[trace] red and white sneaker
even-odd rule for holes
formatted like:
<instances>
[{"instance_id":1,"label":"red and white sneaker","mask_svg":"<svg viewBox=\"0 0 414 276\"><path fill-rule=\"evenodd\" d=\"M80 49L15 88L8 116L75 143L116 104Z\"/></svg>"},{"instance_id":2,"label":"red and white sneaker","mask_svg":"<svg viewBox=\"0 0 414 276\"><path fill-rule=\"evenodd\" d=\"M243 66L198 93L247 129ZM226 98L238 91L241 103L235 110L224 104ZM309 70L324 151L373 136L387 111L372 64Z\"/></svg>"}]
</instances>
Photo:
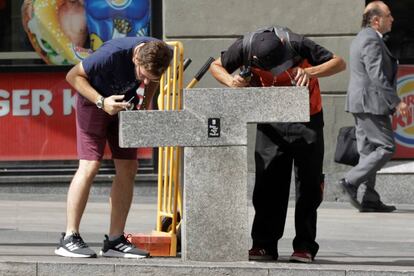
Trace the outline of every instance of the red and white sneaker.
<instances>
[{"instance_id":1,"label":"red and white sneaker","mask_svg":"<svg viewBox=\"0 0 414 276\"><path fill-rule=\"evenodd\" d=\"M263 248L255 247L253 247L253 248L249 250L249 260L277 260L278 256L278 254L276 253L272 253L267 250Z\"/></svg>"},{"instance_id":2,"label":"red and white sneaker","mask_svg":"<svg viewBox=\"0 0 414 276\"><path fill-rule=\"evenodd\" d=\"M290 262L305 263L312 263L314 259L312 255L312 254L307 251L303 250L295 250L291 256L289 260Z\"/></svg>"}]
</instances>

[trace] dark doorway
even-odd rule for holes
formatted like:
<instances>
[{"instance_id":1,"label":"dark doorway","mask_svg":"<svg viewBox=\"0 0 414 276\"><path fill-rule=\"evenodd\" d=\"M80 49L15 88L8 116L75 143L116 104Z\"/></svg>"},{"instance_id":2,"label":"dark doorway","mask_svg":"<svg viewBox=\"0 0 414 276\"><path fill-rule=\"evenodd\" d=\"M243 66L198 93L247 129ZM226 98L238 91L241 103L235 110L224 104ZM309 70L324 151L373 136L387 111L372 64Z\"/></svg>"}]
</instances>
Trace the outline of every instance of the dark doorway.
<instances>
[{"instance_id":1,"label":"dark doorway","mask_svg":"<svg viewBox=\"0 0 414 276\"><path fill-rule=\"evenodd\" d=\"M388 5L390 9L394 19L392 30L390 33L385 35L385 40L387 45L395 57L399 59L399 64L414 64L414 25L412 21L414 8L414 1L410 0L384 0L383 2ZM366 1L366 5L367 4L374 1Z\"/></svg>"}]
</instances>

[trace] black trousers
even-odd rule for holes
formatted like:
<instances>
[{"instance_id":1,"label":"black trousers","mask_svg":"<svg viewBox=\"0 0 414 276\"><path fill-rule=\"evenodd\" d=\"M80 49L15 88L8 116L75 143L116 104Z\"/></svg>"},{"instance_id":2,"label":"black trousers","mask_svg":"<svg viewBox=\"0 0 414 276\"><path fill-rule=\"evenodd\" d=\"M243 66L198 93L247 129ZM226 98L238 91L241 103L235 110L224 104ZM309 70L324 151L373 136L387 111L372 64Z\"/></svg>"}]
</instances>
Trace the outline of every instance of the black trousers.
<instances>
[{"instance_id":1,"label":"black trousers","mask_svg":"<svg viewBox=\"0 0 414 276\"><path fill-rule=\"evenodd\" d=\"M323 174L322 170L323 164L324 149L323 126L311 129L307 126L306 131L311 131L314 135L312 141L307 140L297 133L291 134L289 129L283 130L284 134L274 129L271 124L258 124L255 153L256 177L253 195L253 202L255 213L252 230L253 246L276 250L278 241L283 235L288 205L292 170L292 166L294 166L296 188L295 222L296 235L293 242L293 250L308 250L314 257L320 247L316 242L317 209L322 201L323 195Z\"/></svg>"}]
</instances>

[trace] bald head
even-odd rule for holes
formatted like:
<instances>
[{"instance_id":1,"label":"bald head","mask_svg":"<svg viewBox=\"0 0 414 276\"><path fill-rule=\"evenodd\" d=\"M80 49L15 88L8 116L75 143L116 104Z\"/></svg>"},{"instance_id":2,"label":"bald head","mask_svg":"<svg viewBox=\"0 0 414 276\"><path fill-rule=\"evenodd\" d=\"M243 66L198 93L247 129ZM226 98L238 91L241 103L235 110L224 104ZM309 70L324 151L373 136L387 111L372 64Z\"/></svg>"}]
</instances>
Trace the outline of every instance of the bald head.
<instances>
[{"instance_id":1,"label":"bald head","mask_svg":"<svg viewBox=\"0 0 414 276\"><path fill-rule=\"evenodd\" d=\"M372 2L371 2L366 6L364 10L364 14L370 11L375 10L380 10L385 6L387 6L381 1L374 1Z\"/></svg>"},{"instance_id":2,"label":"bald head","mask_svg":"<svg viewBox=\"0 0 414 276\"><path fill-rule=\"evenodd\" d=\"M381 33L385 33L390 31L392 25L393 19L390 11L388 7L384 2L380 1L373 1L366 6L364 10L362 23L362 27L371 27Z\"/></svg>"}]
</instances>

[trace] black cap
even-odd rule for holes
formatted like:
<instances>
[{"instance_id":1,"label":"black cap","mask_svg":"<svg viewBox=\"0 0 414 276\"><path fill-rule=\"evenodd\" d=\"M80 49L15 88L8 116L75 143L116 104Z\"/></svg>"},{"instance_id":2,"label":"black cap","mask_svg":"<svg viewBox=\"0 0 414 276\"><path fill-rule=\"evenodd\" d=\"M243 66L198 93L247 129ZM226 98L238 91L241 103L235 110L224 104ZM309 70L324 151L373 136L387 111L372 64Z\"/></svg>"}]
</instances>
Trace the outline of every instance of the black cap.
<instances>
[{"instance_id":1,"label":"black cap","mask_svg":"<svg viewBox=\"0 0 414 276\"><path fill-rule=\"evenodd\" d=\"M273 31L267 31L255 34L252 39L251 46L251 51L252 65L259 67L263 69L268 70L279 65L284 62L286 54L286 48L281 41L276 35ZM252 58L256 56L258 58Z\"/></svg>"}]
</instances>

